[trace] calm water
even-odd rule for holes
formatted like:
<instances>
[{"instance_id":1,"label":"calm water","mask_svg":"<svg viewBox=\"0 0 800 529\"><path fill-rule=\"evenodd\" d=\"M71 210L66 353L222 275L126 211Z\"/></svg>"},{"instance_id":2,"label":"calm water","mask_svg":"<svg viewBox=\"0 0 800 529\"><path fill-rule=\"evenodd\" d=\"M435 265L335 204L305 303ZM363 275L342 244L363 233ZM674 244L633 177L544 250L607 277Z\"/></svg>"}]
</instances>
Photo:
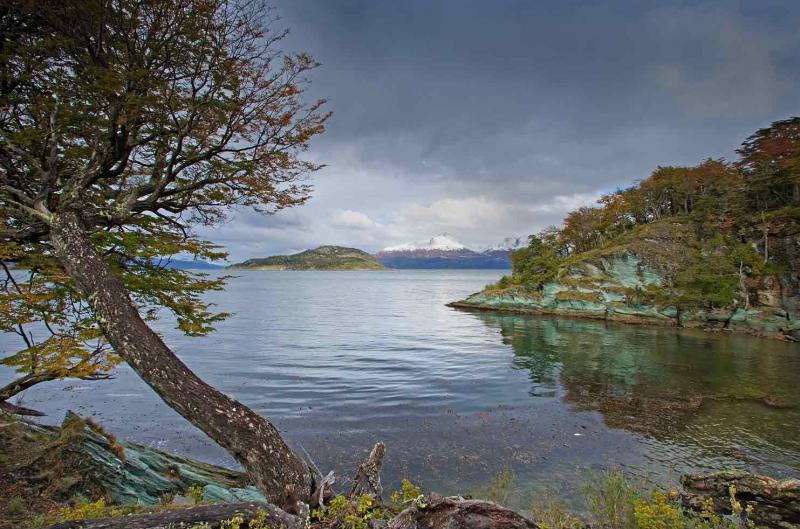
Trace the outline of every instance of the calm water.
<instances>
[{"instance_id":1,"label":"calm water","mask_svg":"<svg viewBox=\"0 0 800 529\"><path fill-rule=\"evenodd\" d=\"M273 420L298 452L306 451L323 471L334 469L340 478L352 476L356 465L378 439L388 444L384 479L391 488L404 476L442 494L476 491L506 467L514 471L518 505L536 492L573 493L586 469L615 465L653 482L670 483L687 470L745 467L777 476L800 475L800 345L744 337L646 327L608 325L598 322L460 312L444 306L499 278L499 271L401 271L387 272L244 272L213 298L219 309L236 313L209 338L185 338L163 321L157 327L182 358L205 379ZM166 406L126 367L121 367L112 381L49 383L27 392L23 403L46 411L54 423L69 409L95 417L117 435L221 464L232 464L227 455ZM6 337L0 345L7 349L17 345ZM0 371L0 383L9 378L9 371Z\"/></svg>"}]
</instances>

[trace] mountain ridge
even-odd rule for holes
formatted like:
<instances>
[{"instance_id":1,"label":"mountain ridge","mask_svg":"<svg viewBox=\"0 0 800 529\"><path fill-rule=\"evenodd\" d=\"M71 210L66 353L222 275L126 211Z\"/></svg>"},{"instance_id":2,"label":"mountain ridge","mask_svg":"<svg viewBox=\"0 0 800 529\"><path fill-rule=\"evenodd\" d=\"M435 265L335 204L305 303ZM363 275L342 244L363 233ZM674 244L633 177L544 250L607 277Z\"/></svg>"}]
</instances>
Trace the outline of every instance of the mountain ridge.
<instances>
[{"instance_id":1,"label":"mountain ridge","mask_svg":"<svg viewBox=\"0 0 800 529\"><path fill-rule=\"evenodd\" d=\"M447 233L442 233L425 240L415 243L407 243L387 247L374 254L377 260L388 268L407 269L507 269L511 268L510 253L523 246L521 238L506 237L502 242L483 249L470 247L462 243Z\"/></svg>"}]
</instances>

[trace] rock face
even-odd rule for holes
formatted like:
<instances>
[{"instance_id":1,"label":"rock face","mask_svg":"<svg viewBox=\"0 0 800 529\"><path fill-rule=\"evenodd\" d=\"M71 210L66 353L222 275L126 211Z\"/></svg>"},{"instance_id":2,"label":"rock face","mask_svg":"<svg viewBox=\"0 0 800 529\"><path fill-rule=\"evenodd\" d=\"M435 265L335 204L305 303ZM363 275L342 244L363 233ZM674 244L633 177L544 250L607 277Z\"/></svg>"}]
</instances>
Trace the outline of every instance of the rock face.
<instances>
[{"instance_id":1,"label":"rock face","mask_svg":"<svg viewBox=\"0 0 800 529\"><path fill-rule=\"evenodd\" d=\"M358 249L335 246L321 246L312 250L308 250L292 255L283 255L252 259L229 266L228 269L241 270L291 270L304 271L319 270L323 271L350 270L381 270L385 267L369 254Z\"/></svg>"},{"instance_id":2,"label":"rock face","mask_svg":"<svg viewBox=\"0 0 800 529\"><path fill-rule=\"evenodd\" d=\"M653 289L665 286L677 272L691 264L686 245L686 234L677 229L659 231L652 229L647 236L612 248L590 252L561 269L556 279L545 283L534 292L518 285L506 288L490 287L450 306L460 308L561 315L615 321L733 331L791 340L800 340L800 299L793 276L788 274L778 279L765 278L750 286L750 303L746 306L735 306L710 310L680 310L673 306L656 303L648 294Z\"/></svg>"},{"instance_id":3,"label":"rock face","mask_svg":"<svg viewBox=\"0 0 800 529\"><path fill-rule=\"evenodd\" d=\"M167 496L186 493L191 486L202 489L204 500L218 502L267 501L255 487L249 485L246 474L185 458L127 441L118 441L98 428L89 426L78 416L70 412L66 417L60 430L43 429L29 423L28 428L52 439L45 454L33 463L44 467L51 458L62 471L57 480L69 489L62 492L66 498L75 493L85 495L89 492L115 503L157 505Z\"/></svg>"}]
</instances>

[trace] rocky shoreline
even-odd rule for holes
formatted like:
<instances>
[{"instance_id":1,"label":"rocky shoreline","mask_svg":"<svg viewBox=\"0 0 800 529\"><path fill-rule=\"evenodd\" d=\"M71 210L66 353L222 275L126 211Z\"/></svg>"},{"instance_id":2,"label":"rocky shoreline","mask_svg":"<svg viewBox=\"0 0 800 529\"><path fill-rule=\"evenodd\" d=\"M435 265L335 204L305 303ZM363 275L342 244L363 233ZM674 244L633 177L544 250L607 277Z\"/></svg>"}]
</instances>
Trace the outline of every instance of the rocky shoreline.
<instances>
[{"instance_id":1,"label":"rocky shoreline","mask_svg":"<svg viewBox=\"0 0 800 529\"><path fill-rule=\"evenodd\" d=\"M784 295L788 290L777 280L754 293L758 303L747 307L732 307L709 310L680 310L673 306L661 306L647 300L647 290L667 282L663 273L635 254L623 252L577 263L569 267L561 277L546 283L538 291L530 291L521 286L491 286L462 300L447 305L459 309L560 316L608 321L629 324L639 324L733 332L789 341L800 341L800 320L792 317L798 302L795 297Z\"/></svg>"},{"instance_id":2,"label":"rocky shoreline","mask_svg":"<svg viewBox=\"0 0 800 529\"><path fill-rule=\"evenodd\" d=\"M97 424L69 412L60 427L49 427L9 416L0 416L0 498L0 528L41 527L68 529L162 528L166 527L207 528L249 527L253 529L308 527L302 516L288 513L271 504L249 482L245 474L114 438ZM332 491L325 494L328 507L311 513L311 526L320 529L355 527L366 529L457 528L468 529L542 529L532 519L490 501L423 493L405 481L402 493L393 493L391 502L383 502L380 474L385 449L380 442L359 468L349 494L333 497ZM777 480L743 471L723 471L703 474L689 474L682 477L683 490L668 493L689 512L697 512L701 516L725 516L752 524L740 526L782 529L800 528L800 479ZM13 496L23 494L28 498L26 512L12 511ZM85 499L82 507L68 507L77 497Z\"/></svg>"}]
</instances>

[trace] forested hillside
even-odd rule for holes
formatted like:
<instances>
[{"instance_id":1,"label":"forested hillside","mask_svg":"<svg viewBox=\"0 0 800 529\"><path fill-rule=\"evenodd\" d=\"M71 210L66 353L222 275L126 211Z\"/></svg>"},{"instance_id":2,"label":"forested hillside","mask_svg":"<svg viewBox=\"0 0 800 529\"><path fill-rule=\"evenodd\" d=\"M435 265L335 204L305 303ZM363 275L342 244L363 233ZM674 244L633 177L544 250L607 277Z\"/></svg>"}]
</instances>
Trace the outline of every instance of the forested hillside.
<instances>
[{"instance_id":1,"label":"forested hillside","mask_svg":"<svg viewBox=\"0 0 800 529\"><path fill-rule=\"evenodd\" d=\"M795 334L794 323L800 307L798 269L800 262L800 118L792 117L757 131L739 147L737 161L708 159L692 167L660 166L647 178L630 187L602 197L596 207L583 207L568 214L560 228L552 227L530 236L528 246L512 254L513 274L462 303L485 308L527 309L546 312L566 312L595 317L630 320L663 320L682 325L718 326L792 338Z\"/></svg>"}]
</instances>

